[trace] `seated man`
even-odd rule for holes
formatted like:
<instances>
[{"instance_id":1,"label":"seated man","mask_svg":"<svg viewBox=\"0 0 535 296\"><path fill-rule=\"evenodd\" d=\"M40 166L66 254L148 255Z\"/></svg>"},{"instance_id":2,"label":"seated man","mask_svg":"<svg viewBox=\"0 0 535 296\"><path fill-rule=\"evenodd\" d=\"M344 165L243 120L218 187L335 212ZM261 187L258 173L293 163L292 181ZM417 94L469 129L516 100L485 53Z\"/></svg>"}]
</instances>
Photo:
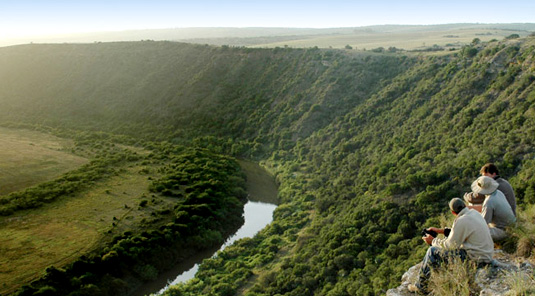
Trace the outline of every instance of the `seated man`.
<instances>
[{"instance_id":1,"label":"seated man","mask_svg":"<svg viewBox=\"0 0 535 296\"><path fill-rule=\"evenodd\" d=\"M480 173L483 176L492 177L498 184L498 188L504 195L510 206L512 210L514 215L516 216L516 198L512 187L508 181L502 178L499 174L498 168L492 163L487 163L481 168Z\"/></svg>"},{"instance_id":2,"label":"seated man","mask_svg":"<svg viewBox=\"0 0 535 296\"><path fill-rule=\"evenodd\" d=\"M472 209L467 208L462 199L458 198L454 198L449 203L452 214L456 216L449 234L446 238L441 238L433 237L428 234L422 238L427 244L431 245L428 249L419 272L419 278L417 282L408 286L409 291L414 292L427 292L427 282L431 274L431 269L439 267L442 262L447 262L448 257L458 257L464 260L467 258L478 263L489 263L492 261L493 247L494 246L488 229L487 224L480 213ZM432 227L428 229L438 233L444 233L444 229Z\"/></svg>"},{"instance_id":3,"label":"seated man","mask_svg":"<svg viewBox=\"0 0 535 296\"><path fill-rule=\"evenodd\" d=\"M493 178L498 184L498 189L504 194L506 199L511 207L514 215L516 216L516 198L512 187L508 181L502 178L499 174L498 168L492 163L487 163L481 168L480 172L481 176L485 176ZM464 199L470 208L477 209L480 213L482 210L482 205L485 199L485 195L477 194L473 192L469 192L464 194Z\"/></svg>"},{"instance_id":4,"label":"seated man","mask_svg":"<svg viewBox=\"0 0 535 296\"><path fill-rule=\"evenodd\" d=\"M481 214L484 218L489 228L491 236L494 241L498 241L508 237L505 228L516 221L516 218L510 206L503 193L497 189L500 184L490 177L482 176L472 183L472 192L482 194L486 196L482 206Z\"/></svg>"}]
</instances>

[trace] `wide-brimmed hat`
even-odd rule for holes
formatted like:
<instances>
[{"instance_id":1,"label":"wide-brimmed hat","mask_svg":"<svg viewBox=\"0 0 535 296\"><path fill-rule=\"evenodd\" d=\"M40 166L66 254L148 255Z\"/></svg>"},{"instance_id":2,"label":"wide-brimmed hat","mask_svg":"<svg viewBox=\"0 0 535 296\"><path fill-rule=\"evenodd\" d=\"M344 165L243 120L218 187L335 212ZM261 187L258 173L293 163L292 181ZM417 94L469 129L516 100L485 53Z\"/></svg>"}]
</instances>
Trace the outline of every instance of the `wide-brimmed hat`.
<instances>
[{"instance_id":1,"label":"wide-brimmed hat","mask_svg":"<svg viewBox=\"0 0 535 296\"><path fill-rule=\"evenodd\" d=\"M472 183L471 188L473 192L482 194L487 195L488 195L494 192L498 188L499 184L493 179L489 177L485 176L481 176Z\"/></svg>"}]
</instances>

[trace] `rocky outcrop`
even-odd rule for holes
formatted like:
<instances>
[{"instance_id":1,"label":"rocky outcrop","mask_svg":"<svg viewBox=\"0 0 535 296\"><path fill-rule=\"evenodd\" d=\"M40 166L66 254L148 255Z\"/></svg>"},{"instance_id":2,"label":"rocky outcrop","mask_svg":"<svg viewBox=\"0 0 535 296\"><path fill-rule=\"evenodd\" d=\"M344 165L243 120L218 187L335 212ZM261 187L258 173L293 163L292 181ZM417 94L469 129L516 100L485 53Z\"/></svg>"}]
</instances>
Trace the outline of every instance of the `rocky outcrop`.
<instances>
[{"instance_id":1,"label":"rocky outcrop","mask_svg":"<svg viewBox=\"0 0 535 296\"><path fill-rule=\"evenodd\" d=\"M535 292L535 290L530 290L530 288L535 289L534 273L534 263L529 259L518 257L504 252L500 250L495 250L494 259L492 264L483 268L478 268L476 273L475 280L478 290L474 295L487 296L510 295L528 295ZM421 263L411 267L402 277L402 284L396 288L388 290L386 296L413 296L417 294L408 291L407 286L416 281ZM512 287L515 283L523 289L525 294L518 294L512 290L518 287ZM516 278L513 281L511 278L512 276Z\"/></svg>"}]
</instances>

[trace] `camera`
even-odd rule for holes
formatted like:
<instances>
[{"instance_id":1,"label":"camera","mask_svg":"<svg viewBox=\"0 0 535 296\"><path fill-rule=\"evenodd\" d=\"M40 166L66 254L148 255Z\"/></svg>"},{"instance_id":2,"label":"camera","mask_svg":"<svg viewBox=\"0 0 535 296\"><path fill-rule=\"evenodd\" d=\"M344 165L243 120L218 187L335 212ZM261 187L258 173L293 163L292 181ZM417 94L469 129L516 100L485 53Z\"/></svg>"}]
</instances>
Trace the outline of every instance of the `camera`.
<instances>
[{"instance_id":1,"label":"camera","mask_svg":"<svg viewBox=\"0 0 535 296\"><path fill-rule=\"evenodd\" d=\"M422 236L426 236L426 234L428 234L433 237L436 237L437 236L437 232L424 228L422 231Z\"/></svg>"}]
</instances>

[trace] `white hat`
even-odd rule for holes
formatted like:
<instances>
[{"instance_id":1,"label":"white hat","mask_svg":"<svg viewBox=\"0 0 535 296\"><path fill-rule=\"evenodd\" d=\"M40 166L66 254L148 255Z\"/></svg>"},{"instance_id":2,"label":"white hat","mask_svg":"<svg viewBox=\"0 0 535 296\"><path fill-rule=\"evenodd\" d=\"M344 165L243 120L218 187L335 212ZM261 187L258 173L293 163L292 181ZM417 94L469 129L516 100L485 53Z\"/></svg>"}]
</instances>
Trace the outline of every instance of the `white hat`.
<instances>
[{"instance_id":1,"label":"white hat","mask_svg":"<svg viewBox=\"0 0 535 296\"><path fill-rule=\"evenodd\" d=\"M492 194L498 188L499 184L493 179L489 177L485 176L481 176L472 183L471 188L474 193L478 193L486 195Z\"/></svg>"}]
</instances>

